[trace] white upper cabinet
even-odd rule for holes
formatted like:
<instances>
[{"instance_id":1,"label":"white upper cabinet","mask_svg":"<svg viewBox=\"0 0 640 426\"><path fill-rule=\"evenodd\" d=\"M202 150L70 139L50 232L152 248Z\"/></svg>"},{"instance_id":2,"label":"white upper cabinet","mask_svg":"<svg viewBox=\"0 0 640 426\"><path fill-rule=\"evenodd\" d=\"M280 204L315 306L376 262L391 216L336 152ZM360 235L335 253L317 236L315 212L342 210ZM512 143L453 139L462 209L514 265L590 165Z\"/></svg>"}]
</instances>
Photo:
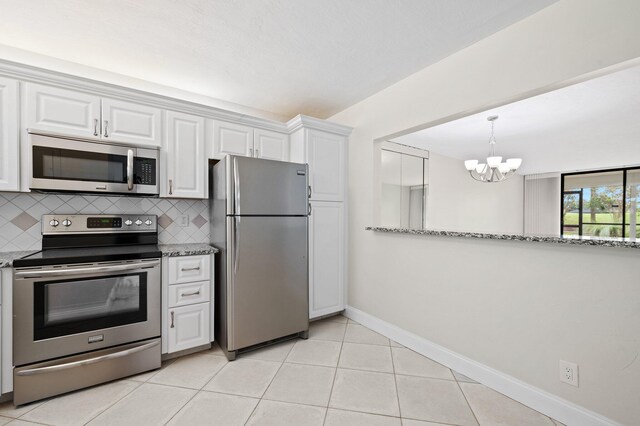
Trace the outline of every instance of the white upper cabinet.
<instances>
[{"instance_id":1,"label":"white upper cabinet","mask_svg":"<svg viewBox=\"0 0 640 426\"><path fill-rule=\"evenodd\" d=\"M287 134L250 127L243 125L215 120L213 123L213 147L212 158L220 159L227 155L235 155L284 161L289 161L289 138Z\"/></svg>"},{"instance_id":2,"label":"white upper cabinet","mask_svg":"<svg viewBox=\"0 0 640 426\"><path fill-rule=\"evenodd\" d=\"M102 101L102 137L105 139L112 139L120 142L124 142L142 145L161 146L162 116L162 111L156 108L113 99L104 98Z\"/></svg>"},{"instance_id":3,"label":"white upper cabinet","mask_svg":"<svg viewBox=\"0 0 640 426\"><path fill-rule=\"evenodd\" d=\"M254 131L252 127L215 120L213 124L213 158L220 159L226 155L237 155L253 157L253 147Z\"/></svg>"},{"instance_id":4,"label":"white upper cabinet","mask_svg":"<svg viewBox=\"0 0 640 426\"><path fill-rule=\"evenodd\" d=\"M166 176L160 175L165 180L161 183L162 195L171 198L207 198L206 189L207 159L205 153L205 118L167 110L166 120Z\"/></svg>"},{"instance_id":5,"label":"white upper cabinet","mask_svg":"<svg viewBox=\"0 0 640 426\"><path fill-rule=\"evenodd\" d=\"M308 131L306 149L310 172L311 200L333 201L343 201L345 189L346 145L346 139L342 136L332 134L310 129Z\"/></svg>"},{"instance_id":6,"label":"white upper cabinet","mask_svg":"<svg viewBox=\"0 0 640 426\"><path fill-rule=\"evenodd\" d=\"M101 100L99 96L31 83L26 83L24 100L26 128L47 131L96 139L100 139Z\"/></svg>"},{"instance_id":7,"label":"white upper cabinet","mask_svg":"<svg viewBox=\"0 0 640 426\"><path fill-rule=\"evenodd\" d=\"M254 129L254 142L253 146L254 150L254 156L260 158L283 161L289 161L289 138L286 134L260 129Z\"/></svg>"},{"instance_id":8,"label":"white upper cabinet","mask_svg":"<svg viewBox=\"0 0 640 426\"><path fill-rule=\"evenodd\" d=\"M100 140L105 140L160 147L162 142L162 113L160 109L134 103L101 97L85 93L31 83L25 83L25 121L27 129L33 129Z\"/></svg>"},{"instance_id":9,"label":"white upper cabinet","mask_svg":"<svg viewBox=\"0 0 640 426\"><path fill-rule=\"evenodd\" d=\"M18 112L19 108L18 93L18 81L0 77L0 191L20 191L19 178L19 133Z\"/></svg>"}]
</instances>

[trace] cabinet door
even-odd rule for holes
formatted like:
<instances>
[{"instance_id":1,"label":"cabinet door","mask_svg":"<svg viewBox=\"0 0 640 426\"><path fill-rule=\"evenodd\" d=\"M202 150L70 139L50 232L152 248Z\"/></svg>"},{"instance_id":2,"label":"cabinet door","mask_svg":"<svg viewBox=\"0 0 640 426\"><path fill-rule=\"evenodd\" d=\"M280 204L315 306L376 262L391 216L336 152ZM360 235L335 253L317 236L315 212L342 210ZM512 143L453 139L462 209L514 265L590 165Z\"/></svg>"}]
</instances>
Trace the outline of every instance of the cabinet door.
<instances>
[{"instance_id":1,"label":"cabinet door","mask_svg":"<svg viewBox=\"0 0 640 426\"><path fill-rule=\"evenodd\" d=\"M161 134L162 128L161 123L162 117L162 113L160 109L118 100L104 98L102 101L102 138L123 142L160 147L162 143Z\"/></svg>"},{"instance_id":2,"label":"cabinet door","mask_svg":"<svg viewBox=\"0 0 640 426\"><path fill-rule=\"evenodd\" d=\"M289 137L285 134L259 129L254 129L254 155L259 158L283 161L289 161Z\"/></svg>"},{"instance_id":3,"label":"cabinet door","mask_svg":"<svg viewBox=\"0 0 640 426\"><path fill-rule=\"evenodd\" d=\"M19 107L18 98L18 81L0 77L0 191L19 191L19 134L18 111Z\"/></svg>"},{"instance_id":4,"label":"cabinet door","mask_svg":"<svg viewBox=\"0 0 640 426\"><path fill-rule=\"evenodd\" d=\"M309 293L310 319L338 312L344 309L344 248L345 244L344 225L344 204L340 202L325 202L311 201L312 212L309 218Z\"/></svg>"},{"instance_id":5,"label":"cabinet door","mask_svg":"<svg viewBox=\"0 0 640 426\"><path fill-rule=\"evenodd\" d=\"M168 333L168 353L172 353L210 343L209 337L210 333L209 327L210 321L209 312L210 302L173 308L169 309L168 322L169 320Z\"/></svg>"},{"instance_id":6,"label":"cabinet door","mask_svg":"<svg viewBox=\"0 0 640 426\"><path fill-rule=\"evenodd\" d=\"M239 155L253 157L253 128L233 123L229 123L215 120L214 125L213 152L213 158L221 159L226 155Z\"/></svg>"},{"instance_id":7,"label":"cabinet door","mask_svg":"<svg viewBox=\"0 0 640 426\"><path fill-rule=\"evenodd\" d=\"M205 136L204 123L204 118L176 112L167 111L167 146L166 167L167 175L163 183L167 187L163 194L171 198L206 198L206 167L207 161L204 140Z\"/></svg>"},{"instance_id":8,"label":"cabinet door","mask_svg":"<svg viewBox=\"0 0 640 426\"><path fill-rule=\"evenodd\" d=\"M312 188L311 197L312 200L328 201L340 201L344 200L345 173L345 163L346 159L345 150L345 138L340 136L309 129L307 144L307 155L310 171L310 184Z\"/></svg>"},{"instance_id":9,"label":"cabinet door","mask_svg":"<svg viewBox=\"0 0 640 426\"><path fill-rule=\"evenodd\" d=\"M25 83L25 112L26 128L54 132L85 137L85 138L100 139L100 97L84 93L30 83Z\"/></svg>"}]
</instances>

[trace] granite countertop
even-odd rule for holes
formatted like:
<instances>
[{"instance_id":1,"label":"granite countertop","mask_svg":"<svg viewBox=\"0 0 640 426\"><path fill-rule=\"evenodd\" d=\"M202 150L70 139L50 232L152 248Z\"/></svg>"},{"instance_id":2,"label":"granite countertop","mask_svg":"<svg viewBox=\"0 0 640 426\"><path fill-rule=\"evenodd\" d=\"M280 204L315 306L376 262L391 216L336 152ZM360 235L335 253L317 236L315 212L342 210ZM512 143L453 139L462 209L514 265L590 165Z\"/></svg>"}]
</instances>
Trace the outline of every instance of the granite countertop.
<instances>
[{"instance_id":1,"label":"granite countertop","mask_svg":"<svg viewBox=\"0 0 640 426\"><path fill-rule=\"evenodd\" d=\"M8 267L12 267L14 260L22 258L37 252L40 250L32 250L30 251L18 251L4 252L0 252L0 268Z\"/></svg>"},{"instance_id":2,"label":"granite countertop","mask_svg":"<svg viewBox=\"0 0 640 426\"><path fill-rule=\"evenodd\" d=\"M524 241L565 244L592 246L632 248L640 249L640 240L636 239L620 238L614 238L610 239L594 237L584 237L532 236L528 236L512 234L495 234L466 232L408 229L405 228L366 227L366 230L381 232L406 234L472 238L485 239Z\"/></svg>"},{"instance_id":3,"label":"granite countertop","mask_svg":"<svg viewBox=\"0 0 640 426\"><path fill-rule=\"evenodd\" d=\"M198 255L216 253L220 250L206 243L188 243L186 244L160 244L159 248L162 252L163 257L187 256L194 255Z\"/></svg>"}]
</instances>

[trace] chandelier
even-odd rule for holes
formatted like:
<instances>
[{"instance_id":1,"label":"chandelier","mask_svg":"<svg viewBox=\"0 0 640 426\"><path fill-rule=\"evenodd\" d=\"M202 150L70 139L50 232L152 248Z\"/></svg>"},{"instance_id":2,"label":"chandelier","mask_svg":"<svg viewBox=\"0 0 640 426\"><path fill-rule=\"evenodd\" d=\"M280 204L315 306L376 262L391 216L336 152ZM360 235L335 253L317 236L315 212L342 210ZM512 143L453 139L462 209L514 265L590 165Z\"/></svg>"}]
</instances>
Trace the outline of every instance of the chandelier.
<instances>
[{"instance_id":1,"label":"chandelier","mask_svg":"<svg viewBox=\"0 0 640 426\"><path fill-rule=\"evenodd\" d=\"M522 158L511 158L502 163L502 156L496 156L494 151L496 142L494 135L494 123L499 117L495 115L487 117L487 120L491 122L491 135L489 140L490 150L490 154L486 159L486 163L479 163L478 160L466 160L464 163L466 169L472 178L478 181L488 183L501 182L507 179L519 168L522 162Z\"/></svg>"}]
</instances>

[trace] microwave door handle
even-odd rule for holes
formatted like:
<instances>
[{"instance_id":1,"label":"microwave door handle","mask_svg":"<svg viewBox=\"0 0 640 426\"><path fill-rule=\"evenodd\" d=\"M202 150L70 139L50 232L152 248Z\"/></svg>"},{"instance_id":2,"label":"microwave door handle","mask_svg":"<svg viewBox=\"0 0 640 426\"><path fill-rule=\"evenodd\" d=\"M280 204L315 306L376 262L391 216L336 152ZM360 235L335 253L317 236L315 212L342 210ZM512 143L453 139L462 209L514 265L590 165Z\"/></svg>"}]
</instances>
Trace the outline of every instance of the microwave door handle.
<instances>
[{"instance_id":1,"label":"microwave door handle","mask_svg":"<svg viewBox=\"0 0 640 426\"><path fill-rule=\"evenodd\" d=\"M127 156L127 181L128 189L129 191L133 190L134 183L133 180L133 168L134 154L132 149L128 149Z\"/></svg>"}]
</instances>

